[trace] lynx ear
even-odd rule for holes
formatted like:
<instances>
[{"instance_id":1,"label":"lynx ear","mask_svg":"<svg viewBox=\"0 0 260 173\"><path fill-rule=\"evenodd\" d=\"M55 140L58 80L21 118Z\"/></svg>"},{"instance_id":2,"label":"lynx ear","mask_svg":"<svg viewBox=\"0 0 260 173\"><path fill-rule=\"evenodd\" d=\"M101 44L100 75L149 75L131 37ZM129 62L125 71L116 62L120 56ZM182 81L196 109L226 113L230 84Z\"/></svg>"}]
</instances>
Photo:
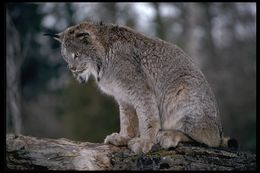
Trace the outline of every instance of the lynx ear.
<instances>
[{"instance_id":1,"label":"lynx ear","mask_svg":"<svg viewBox=\"0 0 260 173\"><path fill-rule=\"evenodd\" d=\"M81 40L86 40L84 39L89 38L90 34L87 32L79 32L81 33L77 33L76 36L78 38Z\"/></svg>"}]
</instances>

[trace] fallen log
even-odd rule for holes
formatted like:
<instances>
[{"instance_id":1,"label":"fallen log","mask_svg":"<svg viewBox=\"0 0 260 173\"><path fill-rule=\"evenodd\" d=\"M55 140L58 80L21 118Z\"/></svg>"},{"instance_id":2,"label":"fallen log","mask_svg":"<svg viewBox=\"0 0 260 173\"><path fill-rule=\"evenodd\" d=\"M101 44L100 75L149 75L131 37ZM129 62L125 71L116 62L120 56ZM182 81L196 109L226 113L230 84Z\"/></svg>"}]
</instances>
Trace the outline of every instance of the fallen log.
<instances>
[{"instance_id":1,"label":"fallen log","mask_svg":"<svg viewBox=\"0 0 260 173\"><path fill-rule=\"evenodd\" d=\"M146 154L140 155L136 155L130 151L125 147L118 147L101 143L95 143L72 141L64 138L58 139L54 139L42 138L10 134L6 134L6 169L11 170L256 170L256 155L252 153L218 148L213 148L192 144L183 144L171 150L163 150L158 147L154 147L152 151Z\"/></svg>"}]
</instances>

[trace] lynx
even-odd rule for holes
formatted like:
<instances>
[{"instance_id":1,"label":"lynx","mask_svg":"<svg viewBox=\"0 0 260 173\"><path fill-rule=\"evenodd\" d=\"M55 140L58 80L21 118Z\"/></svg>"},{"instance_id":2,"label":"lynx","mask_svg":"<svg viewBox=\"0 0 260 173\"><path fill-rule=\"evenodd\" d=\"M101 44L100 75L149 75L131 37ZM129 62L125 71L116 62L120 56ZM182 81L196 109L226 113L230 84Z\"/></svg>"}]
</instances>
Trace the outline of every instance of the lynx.
<instances>
[{"instance_id":1,"label":"lynx","mask_svg":"<svg viewBox=\"0 0 260 173\"><path fill-rule=\"evenodd\" d=\"M104 143L119 146L126 146L137 154L149 152L154 144L158 144L163 148L167 149L171 147L175 147L181 142L190 142L194 141L200 143L213 147L226 146L231 140L223 137L222 128L219 113L215 99L211 89L203 74L188 55L176 45L169 43L158 38L150 38L128 27L115 25L90 22L85 22L69 27L64 31L56 35L47 34L52 36L61 43L61 52L75 78L80 82L87 82L90 76L93 75L95 80L102 91L107 94L113 96L118 103L120 112L120 132L109 135L105 138Z\"/></svg>"}]
</instances>

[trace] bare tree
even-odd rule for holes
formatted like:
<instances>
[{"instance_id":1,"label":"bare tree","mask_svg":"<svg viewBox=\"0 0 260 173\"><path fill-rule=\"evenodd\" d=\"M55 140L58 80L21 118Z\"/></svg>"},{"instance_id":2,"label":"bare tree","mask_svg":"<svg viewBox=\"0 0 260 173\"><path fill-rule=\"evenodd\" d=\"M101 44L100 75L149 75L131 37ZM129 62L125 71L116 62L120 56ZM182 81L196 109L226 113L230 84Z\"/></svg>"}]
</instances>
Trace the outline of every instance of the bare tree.
<instances>
[{"instance_id":1,"label":"bare tree","mask_svg":"<svg viewBox=\"0 0 260 173\"><path fill-rule=\"evenodd\" d=\"M188 54L193 58L200 68L202 68L204 60L206 59L204 51L202 51L203 47L202 42L202 38L205 33L201 25L202 21L205 21L205 17L203 14L203 9L201 4L199 3L187 3L182 6L183 12L183 19L184 17L183 26L183 30L184 28L183 34L185 42L184 45Z\"/></svg>"},{"instance_id":2,"label":"bare tree","mask_svg":"<svg viewBox=\"0 0 260 173\"><path fill-rule=\"evenodd\" d=\"M20 109L21 105L21 98L19 89L20 81L20 77L19 79L20 73L21 59L21 55L20 38L18 33L15 27L12 22L8 13L7 11L6 17L6 21L7 23L6 28L7 34L6 41L7 45L6 50L6 67L7 93L6 97L7 105L7 129L8 131L12 131L15 133L20 134L22 129L21 113Z\"/></svg>"},{"instance_id":3,"label":"bare tree","mask_svg":"<svg viewBox=\"0 0 260 173\"><path fill-rule=\"evenodd\" d=\"M157 36L161 38L161 39L165 39L166 35L166 32L165 25L160 12L160 3L156 2L154 3L152 3L155 9L156 13L155 19L154 21L156 25L155 27Z\"/></svg>"}]
</instances>

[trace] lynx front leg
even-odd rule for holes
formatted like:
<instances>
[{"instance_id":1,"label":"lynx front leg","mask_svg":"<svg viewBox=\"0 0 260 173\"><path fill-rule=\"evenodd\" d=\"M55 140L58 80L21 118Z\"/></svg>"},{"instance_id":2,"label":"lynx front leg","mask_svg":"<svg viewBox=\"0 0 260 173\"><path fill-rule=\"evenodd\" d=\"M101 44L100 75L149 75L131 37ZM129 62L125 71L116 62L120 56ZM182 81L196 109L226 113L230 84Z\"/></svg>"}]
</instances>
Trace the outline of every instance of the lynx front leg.
<instances>
[{"instance_id":1,"label":"lynx front leg","mask_svg":"<svg viewBox=\"0 0 260 173\"><path fill-rule=\"evenodd\" d=\"M129 140L137 135L138 135L138 120L135 109L130 105L126 103L122 102L119 103L120 115L120 133L112 133L111 135L107 136L104 142L104 143L108 144L108 143L118 146L128 145L127 144Z\"/></svg>"},{"instance_id":2,"label":"lynx front leg","mask_svg":"<svg viewBox=\"0 0 260 173\"><path fill-rule=\"evenodd\" d=\"M136 137L132 139L128 142L128 146L131 150L137 154L149 152L156 141L156 136L160 128L160 121L159 114L156 102L154 97L147 97L147 94L146 97L141 98L138 100L140 100L136 106L137 116L138 116L139 124L140 137Z\"/></svg>"}]
</instances>

